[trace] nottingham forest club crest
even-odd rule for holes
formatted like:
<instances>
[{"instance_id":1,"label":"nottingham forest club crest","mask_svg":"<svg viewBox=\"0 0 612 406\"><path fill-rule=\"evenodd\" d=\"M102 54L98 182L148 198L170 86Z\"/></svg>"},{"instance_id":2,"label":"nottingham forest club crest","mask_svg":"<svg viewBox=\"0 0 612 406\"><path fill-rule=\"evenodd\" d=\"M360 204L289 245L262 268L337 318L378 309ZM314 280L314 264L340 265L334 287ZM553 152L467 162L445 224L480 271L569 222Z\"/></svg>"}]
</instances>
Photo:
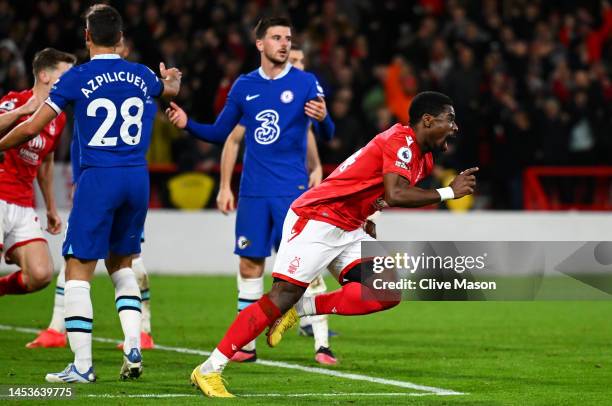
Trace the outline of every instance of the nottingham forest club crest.
<instances>
[{"instance_id":1,"label":"nottingham forest club crest","mask_svg":"<svg viewBox=\"0 0 612 406\"><path fill-rule=\"evenodd\" d=\"M48 128L51 135L56 135L56 132L57 128L55 120L52 120L49 124Z\"/></svg>"}]
</instances>

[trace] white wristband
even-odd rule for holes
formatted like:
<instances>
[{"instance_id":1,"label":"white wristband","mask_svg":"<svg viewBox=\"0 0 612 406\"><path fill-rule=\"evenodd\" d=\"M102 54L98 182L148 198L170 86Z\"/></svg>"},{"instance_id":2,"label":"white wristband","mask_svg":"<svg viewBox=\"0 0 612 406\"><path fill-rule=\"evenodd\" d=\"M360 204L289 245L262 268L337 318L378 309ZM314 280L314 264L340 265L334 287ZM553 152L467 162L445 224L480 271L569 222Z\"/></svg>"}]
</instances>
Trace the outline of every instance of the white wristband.
<instances>
[{"instance_id":1,"label":"white wristband","mask_svg":"<svg viewBox=\"0 0 612 406\"><path fill-rule=\"evenodd\" d=\"M454 199L454 193L452 188L450 187L447 187L443 188L436 189L436 190L439 194L441 198L441 202L448 200Z\"/></svg>"}]
</instances>

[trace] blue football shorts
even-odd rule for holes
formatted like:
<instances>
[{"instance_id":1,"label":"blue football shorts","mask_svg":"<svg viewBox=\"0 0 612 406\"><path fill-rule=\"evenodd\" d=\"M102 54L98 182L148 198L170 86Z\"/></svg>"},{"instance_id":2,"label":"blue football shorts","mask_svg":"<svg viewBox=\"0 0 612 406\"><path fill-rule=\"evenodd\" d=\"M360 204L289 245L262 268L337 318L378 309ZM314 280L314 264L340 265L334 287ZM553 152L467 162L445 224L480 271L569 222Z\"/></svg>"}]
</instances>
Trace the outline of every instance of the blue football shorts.
<instances>
[{"instance_id":1,"label":"blue football shorts","mask_svg":"<svg viewBox=\"0 0 612 406\"><path fill-rule=\"evenodd\" d=\"M277 250L280 244L284 220L289 208L292 203L300 194L292 196L276 197L239 197L235 229L235 254L244 257L263 258L271 255L272 248Z\"/></svg>"},{"instance_id":2,"label":"blue football shorts","mask_svg":"<svg viewBox=\"0 0 612 406\"><path fill-rule=\"evenodd\" d=\"M78 181L67 226L66 237L63 244L63 255L85 260L104 259L111 253L118 255L131 255L141 253L140 247L148 207L149 195L149 175L147 166L135 166L133 167L89 167L84 169Z\"/></svg>"}]
</instances>

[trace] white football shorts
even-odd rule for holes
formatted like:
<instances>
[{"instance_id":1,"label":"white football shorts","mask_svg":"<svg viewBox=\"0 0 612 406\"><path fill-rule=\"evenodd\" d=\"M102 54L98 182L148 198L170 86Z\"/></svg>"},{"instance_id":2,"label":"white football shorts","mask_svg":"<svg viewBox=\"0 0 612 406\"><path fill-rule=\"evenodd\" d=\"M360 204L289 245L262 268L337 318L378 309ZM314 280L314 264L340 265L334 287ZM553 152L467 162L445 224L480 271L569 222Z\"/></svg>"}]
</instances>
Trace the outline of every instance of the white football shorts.
<instances>
[{"instance_id":1,"label":"white football shorts","mask_svg":"<svg viewBox=\"0 0 612 406\"><path fill-rule=\"evenodd\" d=\"M282 240L277 255L273 270L272 276L301 286L306 287L327 268L342 285L345 273L361 262L361 241L376 241L361 228L351 231L347 231L328 223L299 217L291 208L287 214L283 226Z\"/></svg>"},{"instance_id":2,"label":"white football shorts","mask_svg":"<svg viewBox=\"0 0 612 406\"><path fill-rule=\"evenodd\" d=\"M5 252L7 257L10 257L11 251L18 247L34 241L44 241L46 242L38 215L32 207L24 207L0 200L0 248Z\"/></svg>"}]
</instances>

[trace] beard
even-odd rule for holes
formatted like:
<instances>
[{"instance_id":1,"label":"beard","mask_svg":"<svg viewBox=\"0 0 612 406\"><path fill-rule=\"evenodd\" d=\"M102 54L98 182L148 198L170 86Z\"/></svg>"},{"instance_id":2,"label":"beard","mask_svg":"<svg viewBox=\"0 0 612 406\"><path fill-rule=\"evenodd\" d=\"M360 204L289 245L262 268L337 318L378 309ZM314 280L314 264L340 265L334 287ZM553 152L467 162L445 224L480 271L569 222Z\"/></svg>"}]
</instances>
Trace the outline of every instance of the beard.
<instances>
[{"instance_id":1,"label":"beard","mask_svg":"<svg viewBox=\"0 0 612 406\"><path fill-rule=\"evenodd\" d=\"M289 51L287 50L284 57L271 53L264 52L264 54L268 60L277 65L281 65L286 63L289 57Z\"/></svg>"}]
</instances>

